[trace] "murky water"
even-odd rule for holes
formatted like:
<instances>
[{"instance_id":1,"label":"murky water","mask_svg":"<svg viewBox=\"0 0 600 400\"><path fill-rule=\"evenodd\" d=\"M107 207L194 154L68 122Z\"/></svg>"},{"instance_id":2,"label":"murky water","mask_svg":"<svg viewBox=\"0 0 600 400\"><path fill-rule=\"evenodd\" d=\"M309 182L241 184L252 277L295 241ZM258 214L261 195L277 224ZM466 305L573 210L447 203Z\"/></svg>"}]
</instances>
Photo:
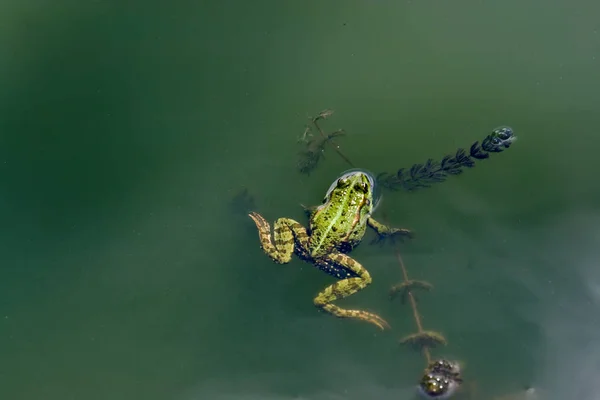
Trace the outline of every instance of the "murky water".
<instances>
[{"instance_id":1,"label":"murky water","mask_svg":"<svg viewBox=\"0 0 600 400\"><path fill-rule=\"evenodd\" d=\"M418 295L424 327L444 333L449 345L432 351L434 356L463 360L466 380L476 383L482 398L507 395L531 384L549 399L596 399L600 278L598 259L600 188L597 181L600 110L600 6L595 2L522 2L346 1L286 3L265 0L250 2L77 2L9 1L0 6L0 395L7 399L383 399L411 399L424 361L419 354L398 345L398 339L416 330L409 306L387 300L388 288L402 279L392 247L361 245L353 255L370 270L374 284L343 303L376 311L389 320L393 330L382 333L366 324L332 318L316 311L311 299L333 279L296 259L286 266L274 265L260 250L252 220L232 212L230 201L244 186L255 198L256 206L270 221L282 215L304 221L300 204L318 204L329 185L348 165L330 149L310 178L295 170L297 143L309 116L329 107L336 113L322 125L328 132L342 127L348 134L337 142L355 165L378 173L442 157L483 138L499 125L511 125L519 139L511 148L438 185L412 193L386 191L378 216L415 231L415 238L399 247L410 276L433 283L434 291Z\"/></svg>"}]
</instances>

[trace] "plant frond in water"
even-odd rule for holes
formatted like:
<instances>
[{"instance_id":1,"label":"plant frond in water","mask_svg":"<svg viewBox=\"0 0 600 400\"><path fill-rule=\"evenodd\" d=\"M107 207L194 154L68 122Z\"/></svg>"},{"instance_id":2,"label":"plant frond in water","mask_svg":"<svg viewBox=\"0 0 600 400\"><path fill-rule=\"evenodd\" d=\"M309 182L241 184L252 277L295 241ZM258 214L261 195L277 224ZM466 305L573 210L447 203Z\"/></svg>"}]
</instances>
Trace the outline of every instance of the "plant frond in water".
<instances>
[{"instance_id":1,"label":"plant frond in water","mask_svg":"<svg viewBox=\"0 0 600 400\"><path fill-rule=\"evenodd\" d=\"M433 285L427 281L417 280L408 280L393 286L390 290L390 301L396 298L398 294L401 294L402 303L405 303L409 292L411 292L415 289L419 289L429 291L433 289Z\"/></svg>"},{"instance_id":2,"label":"plant frond in water","mask_svg":"<svg viewBox=\"0 0 600 400\"><path fill-rule=\"evenodd\" d=\"M318 132L313 134L311 125L307 125L302 135L298 138L298 142L303 144L303 148L298 154L298 160L296 165L299 172L308 175L316 168L320 160L324 157L325 145L334 139L345 134L344 130L340 129L330 133L325 133L320 127L317 122L322 119L327 119L333 114L332 110L327 109L320 112L317 117L310 117L311 122Z\"/></svg>"},{"instance_id":3,"label":"plant frond in water","mask_svg":"<svg viewBox=\"0 0 600 400\"><path fill-rule=\"evenodd\" d=\"M426 188L431 186L432 184L445 181L449 176L461 174L465 168L471 168L475 166L475 160L482 160L488 158L490 153L499 153L510 147L510 145L517 139L511 127L498 127L491 134L484 138L480 145L478 140L472 144L468 153L462 148L458 149L454 155L447 155L439 162L429 159L423 164L414 164L410 169L402 168L398 170L395 174L381 173L377 176L377 181L384 187L390 190L396 190L403 189L407 191L413 191L419 188Z\"/></svg>"},{"instance_id":4,"label":"plant frond in water","mask_svg":"<svg viewBox=\"0 0 600 400\"><path fill-rule=\"evenodd\" d=\"M447 342L444 336L440 333L433 331L423 331L421 332L412 334L405 337L400 340L401 344L410 346L417 350L420 350L425 347L429 348L433 348L439 345L446 345Z\"/></svg>"}]
</instances>

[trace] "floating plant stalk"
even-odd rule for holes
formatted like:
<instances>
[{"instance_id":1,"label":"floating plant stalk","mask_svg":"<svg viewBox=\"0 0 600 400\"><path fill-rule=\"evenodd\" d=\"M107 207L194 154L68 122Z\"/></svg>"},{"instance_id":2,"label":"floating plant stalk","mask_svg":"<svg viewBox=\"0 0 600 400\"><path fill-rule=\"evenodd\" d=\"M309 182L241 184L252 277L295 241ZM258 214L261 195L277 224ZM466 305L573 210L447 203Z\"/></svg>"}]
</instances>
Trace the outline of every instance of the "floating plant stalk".
<instances>
[{"instance_id":1,"label":"floating plant stalk","mask_svg":"<svg viewBox=\"0 0 600 400\"><path fill-rule=\"evenodd\" d=\"M407 270L402 259L399 249L395 241L393 243L395 255L402 272L403 280L400 284L393 286L390 291L390 299L394 299L399 292L402 295L403 303L408 299L417 328L417 332L406 336L400 340L401 344L409 345L413 348L422 352L428 366L431 362L431 357L429 349L441 345L446 345L447 341L441 333L423 329L422 320L421 316L418 311L416 299L413 291L416 289L423 289L429 291L434 287L429 282L409 279Z\"/></svg>"}]
</instances>

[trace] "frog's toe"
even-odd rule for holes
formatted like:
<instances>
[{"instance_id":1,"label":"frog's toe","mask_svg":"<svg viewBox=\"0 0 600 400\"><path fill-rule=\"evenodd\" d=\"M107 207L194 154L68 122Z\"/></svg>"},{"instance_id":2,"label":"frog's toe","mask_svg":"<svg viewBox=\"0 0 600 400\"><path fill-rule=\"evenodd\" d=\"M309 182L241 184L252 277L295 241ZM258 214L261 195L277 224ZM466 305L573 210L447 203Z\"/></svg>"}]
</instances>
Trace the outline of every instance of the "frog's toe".
<instances>
[{"instance_id":1,"label":"frog's toe","mask_svg":"<svg viewBox=\"0 0 600 400\"><path fill-rule=\"evenodd\" d=\"M254 222L259 230L264 230L269 231L270 229L269 223L259 214L255 212L250 212L248 215Z\"/></svg>"},{"instance_id":2,"label":"frog's toe","mask_svg":"<svg viewBox=\"0 0 600 400\"><path fill-rule=\"evenodd\" d=\"M321 305L317 299L315 299L315 305L325 311L339 318L350 318L364 321L375 325L382 330L391 329L391 328L387 321L382 318L376 314L361 310L352 310L342 309L339 307L330 303Z\"/></svg>"},{"instance_id":3,"label":"frog's toe","mask_svg":"<svg viewBox=\"0 0 600 400\"><path fill-rule=\"evenodd\" d=\"M356 310L352 312L355 313L354 318L359 319L364 321L375 325L382 330L391 329L391 327L388 322L379 316L375 314L363 311Z\"/></svg>"},{"instance_id":4,"label":"frog's toe","mask_svg":"<svg viewBox=\"0 0 600 400\"><path fill-rule=\"evenodd\" d=\"M405 238L413 238L414 234L411 230L402 228L392 228L389 234L389 236Z\"/></svg>"},{"instance_id":5,"label":"frog's toe","mask_svg":"<svg viewBox=\"0 0 600 400\"><path fill-rule=\"evenodd\" d=\"M373 315L374 318L370 321L372 323L379 327L382 331L387 329L391 329L391 327L387 321L380 317L376 315Z\"/></svg>"},{"instance_id":6,"label":"frog's toe","mask_svg":"<svg viewBox=\"0 0 600 400\"><path fill-rule=\"evenodd\" d=\"M414 233L410 230L402 228L395 228L393 234L394 235L411 239L414 238Z\"/></svg>"}]
</instances>

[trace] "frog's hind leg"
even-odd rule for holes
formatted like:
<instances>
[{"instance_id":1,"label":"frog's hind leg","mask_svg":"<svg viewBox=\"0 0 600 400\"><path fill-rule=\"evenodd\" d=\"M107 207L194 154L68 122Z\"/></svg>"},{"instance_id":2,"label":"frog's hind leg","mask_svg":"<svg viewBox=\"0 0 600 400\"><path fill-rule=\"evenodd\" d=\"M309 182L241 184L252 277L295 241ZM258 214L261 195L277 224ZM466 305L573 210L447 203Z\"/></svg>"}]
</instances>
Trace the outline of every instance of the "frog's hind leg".
<instances>
[{"instance_id":1,"label":"frog's hind leg","mask_svg":"<svg viewBox=\"0 0 600 400\"><path fill-rule=\"evenodd\" d=\"M399 237L397 238L401 239L405 237L412 238L414 234L410 230L402 228L392 228L380 223L371 217L367 218L367 223L377 234L377 238L372 241L372 244L377 243L383 242L385 239Z\"/></svg>"},{"instance_id":2,"label":"frog's hind leg","mask_svg":"<svg viewBox=\"0 0 600 400\"><path fill-rule=\"evenodd\" d=\"M271 238L271 228L269 223L259 213L253 212L248 215L256 224L262 249L272 260L278 263L283 264L290 262L295 249L295 241L303 247L308 240L308 236L304 227L294 220L286 218L280 218L275 221L273 229L273 242Z\"/></svg>"},{"instance_id":3,"label":"frog's hind leg","mask_svg":"<svg viewBox=\"0 0 600 400\"><path fill-rule=\"evenodd\" d=\"M347 297L365 288L372 282L372 278L366 269L359 263L350 257L344 254L334 254L326 258L323 262L332 262L346 269L351 270L356 277L343 279L327 287L314 298L314 302L315 306L337 317L344 318L352 318L362 320L373 324L383 330L390 327L388 323L382 318L375 314L360 310L348 310L332 304L335 300Z\"/></svg>"}]
</instances>

